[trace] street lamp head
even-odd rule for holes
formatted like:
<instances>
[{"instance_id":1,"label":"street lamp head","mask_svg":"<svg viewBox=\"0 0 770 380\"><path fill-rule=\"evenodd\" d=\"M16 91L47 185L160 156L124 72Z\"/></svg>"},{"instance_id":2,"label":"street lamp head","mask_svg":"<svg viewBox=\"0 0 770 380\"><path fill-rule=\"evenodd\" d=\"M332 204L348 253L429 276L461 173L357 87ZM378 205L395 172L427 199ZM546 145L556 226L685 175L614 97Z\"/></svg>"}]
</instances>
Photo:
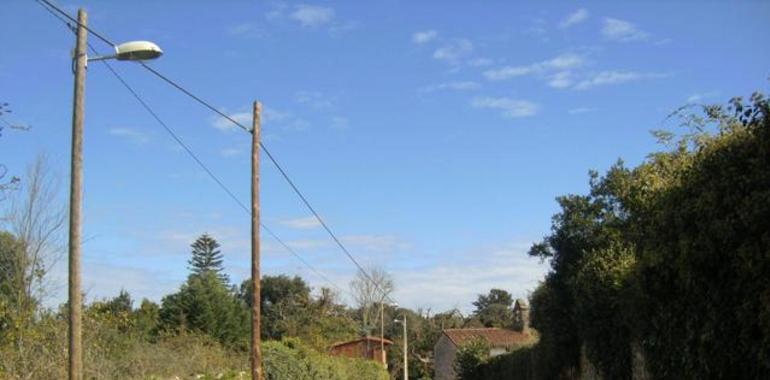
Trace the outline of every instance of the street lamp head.
<instances>
[{"instance_id":1,"label":"street lamp head","mask_svg":"<svg viewBox=\"0 0 770 380\"><path fill-rule=\"evenodd\" d=\"M133 61L142 60L148 60L158 58L164 53L156 44L148 41L131 41L119 45L115 47L116 53L115 58L119 60L129 60Z\"/></svg>"}]
</instances>

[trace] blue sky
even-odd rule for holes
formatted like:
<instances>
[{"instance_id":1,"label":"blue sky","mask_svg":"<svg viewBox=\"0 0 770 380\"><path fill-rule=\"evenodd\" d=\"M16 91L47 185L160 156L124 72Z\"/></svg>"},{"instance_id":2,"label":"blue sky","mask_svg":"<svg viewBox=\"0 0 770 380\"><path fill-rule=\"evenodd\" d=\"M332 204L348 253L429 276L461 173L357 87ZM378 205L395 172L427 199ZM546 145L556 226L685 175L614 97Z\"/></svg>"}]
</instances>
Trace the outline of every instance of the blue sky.
<instances>
[{"instance_id":1,"label":"blue sky","mask_svg":"<svg viewBox=\"0 0 770 380\"><path fill-rule=\"evenodd\" d=\"M406 306L444 310L455 306L469 312L474 296L496 286L524 297L547 272L547 265L526 257L528 247L548 233L557 195L586 192L588 169L604 170L619 158L636 165L657 146L648 131L664 127L666 114L686 103L726 102L730 97L767 89L770 72L770 3L756 1L734 2L495 2L382 1L374 2L166 1L60 2L72 15L80 5L88 9L90 25L115 41L153 40L165 50L165 56L150 65L187 86L224 111L247 124L252 100L264 102L264 141L324 217L363 264L382 266L396 278L395 299ZM90 299L114 295L123 286L135 296L156 299L176 289L185 278L190 243L204 231L220 239L230 277L240 282L248 272L249 217L202 172L100 64L92 63L87 74L85 155L84 286ZM0 160L16 175L41 151L51 156L62 181L67 184L72 87L69 54L74 39L59 22L32 1L5 1L0 23L4 46L0 59L0 100L12 103L12 121L32 125L28 132L6 130L0 141ZM249 194L249 138L132 63L118 62L115 67L245 203ZM262 172L263 220L312 264L343 288L356 271L304 209L273 167L265 161ZM263 234L263 269L266 274L299 273L315 287L325 284ZM47 301L52 305L66 298L64 266L58 265L52 275L61 288ZM109 47L90 39L103 52Z\"/></svg>"}]
</instances>

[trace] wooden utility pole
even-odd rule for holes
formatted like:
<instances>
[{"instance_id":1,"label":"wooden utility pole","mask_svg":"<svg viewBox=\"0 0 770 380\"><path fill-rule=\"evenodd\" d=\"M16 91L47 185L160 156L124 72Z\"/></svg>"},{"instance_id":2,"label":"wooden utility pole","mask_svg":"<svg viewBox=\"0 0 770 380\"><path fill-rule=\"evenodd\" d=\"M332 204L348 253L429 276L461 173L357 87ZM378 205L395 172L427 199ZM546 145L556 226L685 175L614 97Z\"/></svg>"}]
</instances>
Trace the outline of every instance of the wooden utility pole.
<instances>
[{"instance_id":1,"label":"wooden utility pole","mask_svg":"<svg viewBox=\"0 0 770 380\"><path fill-rule=\"evenodd\" d=\"M403 318L403 367L404 365L403 372L403 380L409 380L408 371L408 344L407 315L404 311Z\"/></svg>"},{"instance_id":2,"label":"wooden utility pole","mask_svg":"<svg viewBox=\"0 0 770 380\"><path fill-rule=\"evenodd\" d=\"M251 255L252 305L251 344L251 376L252 380L263 380L262 367L261 343L260 330L260 320L261 316L260 303L260 226L259 181L260 118L261 105L257 100L253 105L251 172L251 210L252 214L251 229Z\"/></svg>"},{"instance_id":3,"label":"wooden utility pole","mask_svg":"<svg viewBox=\"0 0 770 380\"><path fill-rule=\"evenodd\" d=\"M82 357L81 308L82 304L81 295L81 212L82 190L82 171L83 161L82 156L85 82L87 59L87 31L85 27L87 20L87 12L81 8L78 12L78 20L76 46L73 58L75 73L72 128L71 155L71 173L70 198L68 248L68 275L69 311L69 353L68 372L70 380L82 380Z\"/></svg>"},{"instance_id":4,"label":"wooden utility pole","mask_svg":"<svg viewBox=\"0 0 770 380\"><path fill-rule=\"evenodd\" d=\"M384 306L382 300L380 301L381 321L381 337L380 335L381 341L380 339L381 352L380 354L382 363L385 368L387 368L387 364L385 355L384 346Z\"/></svg>"}]
</instances>

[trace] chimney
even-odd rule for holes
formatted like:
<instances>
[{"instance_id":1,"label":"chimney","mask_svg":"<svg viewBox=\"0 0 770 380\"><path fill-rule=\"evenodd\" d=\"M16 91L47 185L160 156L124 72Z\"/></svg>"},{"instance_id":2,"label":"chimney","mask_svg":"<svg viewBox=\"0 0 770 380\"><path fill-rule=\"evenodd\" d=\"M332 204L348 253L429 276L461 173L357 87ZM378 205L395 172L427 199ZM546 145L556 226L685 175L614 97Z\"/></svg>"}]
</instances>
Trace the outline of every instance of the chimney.
<instances>
[{"instance_id":1,"label":"chimney","mask_svg":"<svg viewBox=\"0 0 770 380\"><path fill-rule=\"evenodd\" d=\"M529 313L530 309L526 299L520 298L515 301L513 312L514 314L514 329L518 331L524 332L528 332L529 328Z\"/></svg>"}]
</instances>

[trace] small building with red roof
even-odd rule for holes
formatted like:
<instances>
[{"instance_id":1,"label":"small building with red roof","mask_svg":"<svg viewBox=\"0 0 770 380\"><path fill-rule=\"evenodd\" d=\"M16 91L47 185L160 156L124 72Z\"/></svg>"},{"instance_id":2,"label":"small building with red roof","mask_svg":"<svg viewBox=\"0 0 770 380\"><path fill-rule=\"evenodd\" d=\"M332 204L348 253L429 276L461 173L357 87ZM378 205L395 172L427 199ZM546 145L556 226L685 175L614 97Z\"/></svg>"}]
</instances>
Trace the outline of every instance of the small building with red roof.
<instances>
[{"instance_id":1,"label":"small building with red roof","mask_svg":"<svg viewBox=\"0 0 770 380\"><path fill-rule=\"evenodd\" d=\"M387 339L381 339L378 337L369 336L349 341L337 343L331 346L330 351L331 355L371 360L379 362L385 367L387 362L386 351L381 350L383 346L386 347L394 343Z\"/></svg>"}]
</instances>

